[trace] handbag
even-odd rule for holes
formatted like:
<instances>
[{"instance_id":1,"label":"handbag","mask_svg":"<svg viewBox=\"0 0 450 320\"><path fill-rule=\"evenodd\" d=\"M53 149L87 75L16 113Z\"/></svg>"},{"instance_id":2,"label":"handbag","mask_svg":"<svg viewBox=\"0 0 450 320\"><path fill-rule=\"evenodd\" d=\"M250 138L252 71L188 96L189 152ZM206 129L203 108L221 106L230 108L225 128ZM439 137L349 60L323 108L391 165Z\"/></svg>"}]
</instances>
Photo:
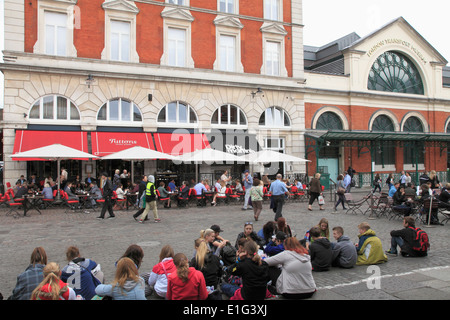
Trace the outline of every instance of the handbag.
<instances>
[{"instance_id":1,"label":"handbag","mask_svg":"<svg viewBox=\"0 0 450 320\"><path fill-rule=\"evenodd\" d=\"M318 198L319 205L324 205L325 201L324 203L324 199L322 195L321 194Z\"/></svg>"},{"instance_id":2,"label":"handbag","mask_svg":"<svg viewBox=\"0 0 450 320\"><path fill-rule=\"evenodd\" d=\"M337 192L339 194L343 194L341 195L345 194L345 188L341 187L338 187Z\"/></svg>"}]
</instances>

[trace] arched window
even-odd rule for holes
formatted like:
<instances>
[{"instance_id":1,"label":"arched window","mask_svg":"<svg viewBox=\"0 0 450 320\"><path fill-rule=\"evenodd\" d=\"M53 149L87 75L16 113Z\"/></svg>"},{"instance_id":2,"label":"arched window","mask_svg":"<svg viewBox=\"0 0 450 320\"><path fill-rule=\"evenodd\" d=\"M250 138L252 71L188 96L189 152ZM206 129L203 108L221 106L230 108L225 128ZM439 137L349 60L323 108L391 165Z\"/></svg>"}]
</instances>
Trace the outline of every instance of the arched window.
<instances>
[{"instance_id":1,"label":"arched window","mask_svg":"<svg viewBox=\"0 0 450 320\"><path fill-rule=\"evenodd\" d=\"M414 144L410 143L405 143L404 148L404 164L410 164L414 165L417 161L418 164L424 164L424 153L423 151L425 147L423 141L419 141ZM424 127L420 119L414 116L410 116L405 122L403 126L403 132L424 132Z\"/></svg>"},{"instance_id":2,"label":"arched window","mask_svg":"<svg viewBox=\"0 0 450 320\"><path fill-rule=\"evenodd\" d=\"M395 151L396 149L392 142L386 141L387 142L380 143L377 147L375 151L374 157L376 165L380 165L384 167L384 165L395 165ZM375 119L372 125L372 131L381 132L395 132L395 127L393 121L389 117L385 115L378 115Z\"/></svg>"},{"instance_id":3,"label":"arched window","mask_svg":"<svg viewBox=\"0 0 450 320\"><path fill-rule=\"evenodd\" d=\"M80 121L80 114L78 109L73 102L66 98L62 96L54 95L51 95L42 97L34 103L29 112L29 120L36 120L75 120Z\"/></svg>"},{"instance_id":4,"label":"arched window","mask_svg":"<svg viewBox=\"0 0 450 320\"><path fill-rule=\"evenodd\" d=\"M162 108L157 118L158 123L178 124L193 124L197 123L197 116L195 113L194 109L190 106L184 103L179 101L174 101L176 102L171 102Z\"/></svg>"},{"instance_id":5,"label":"arched window","mask_svg":"<svg viewBox=\"0 0 450 320\"><path fill-rule=\"evenodd\" d=\"M103 105L99 110L97 117L97 121L120 122L142 122L142 115L138 107L132 102L128 100L120 98L110 100Z\"/></svg>"},{"instance_id":6,"label":"arched window","mask_svg":"<svg viewBox=\"0 0 450 320\"><path fill-rule=\"evenodd\" d=\"M397 52L387 51L379 56L374 63L369 73L368 84L368 89L371 90L403 93L424 95L424 88L421 76L416 66L407 57L402 54Z\"/></svg>"},{"instance_id":7,"label":"arched window","mask_svg":"<svg viewBox=\"0 0 450 320\"><path fill-rule=\"evenodd\" d=\"M277 107L270 107L265 110L265 111L261 116L259 120L259 125L265 126L268 127L289 127L291 124L288 114L281 108Z\"/></svg>"},{"instance_id":8,"label":"arched window","mask_svg":"<svg viewBox=\"0 0 450 320\"><path fill-rule=\"evenodd\" d=\"M239 107L229 104L219 107L213 114L211 120L211 124L220 125L247 125L247 121L245 115Z\"/></svg>"},{"instance_id":9,"label":"arched window","mask_svg":"<svg viewBox=\"0 0 450 320\"><path fill-rule=\"evenodd\" d=\"M336 113L329 111L322 113L317 121L316 125L316 129L319 130L343 130L343 124L341 119Z\"/></svg>"}]
</instances>

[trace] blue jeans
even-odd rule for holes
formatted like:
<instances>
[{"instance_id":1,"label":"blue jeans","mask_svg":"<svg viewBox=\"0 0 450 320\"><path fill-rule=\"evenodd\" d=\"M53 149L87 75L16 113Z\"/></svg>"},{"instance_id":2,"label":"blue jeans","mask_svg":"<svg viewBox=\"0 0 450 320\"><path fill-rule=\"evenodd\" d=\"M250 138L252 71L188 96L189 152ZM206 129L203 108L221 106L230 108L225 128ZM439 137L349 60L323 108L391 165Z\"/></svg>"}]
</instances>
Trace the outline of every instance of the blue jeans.
<instances>
[{"instance_id":1,"label":"blue jeans","mask_svg":"<svg viewBox=\"0 0 450 320\"><path fill-rule=\"evenodd\" d=\"M390 249L391 253L397 253L397 246L402 247L404 243L404 240L400 237L392 237L391 240L391 247Z\"/></svg>"},{"instance_id":2,"label":"blue jeans","mask_svg":"<svg viewBox=\"0 0 450 320\"><path fill-rule=\"evenodd\" d=\"M222 293L229 297L233 297L236 290L240 288L240 286L235 285L226 283L222 283L224 284L221 284L221 289Z\"/></svg>"}]
</instances>

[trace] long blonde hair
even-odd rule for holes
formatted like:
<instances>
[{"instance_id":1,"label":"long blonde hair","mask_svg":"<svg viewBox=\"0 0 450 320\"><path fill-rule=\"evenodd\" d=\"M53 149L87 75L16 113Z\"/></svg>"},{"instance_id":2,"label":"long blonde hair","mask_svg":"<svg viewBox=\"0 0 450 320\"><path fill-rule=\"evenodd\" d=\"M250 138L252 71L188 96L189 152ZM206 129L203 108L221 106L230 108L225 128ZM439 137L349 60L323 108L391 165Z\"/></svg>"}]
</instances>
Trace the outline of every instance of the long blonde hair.
<instances>
[{"instance_id":1,"label":"long blonde hair","mask_svg":"<svg viewBox=\"0 0 450 320\"><path fill-rule=\"evenodd\" d=\"M44 267L43 272L44 278L42 282L34 289L31 295L31 299L34 300L41 298L53 300L59 300L61 295L67 292L68 288L67 285L62 288L60 286L60 277L61 271L59 265L55 262L50 262ZM48 284L49 292L43 292L41 288Z\"/></svg>"},{"instance_id":2,"label":"long blonde hair","mask_svg":"<svg viewBox=\"0 0 450 320\"><path fill-rule=\"evenodd\" d=\"M199 238L195 240L194 245L195 243L196 253L195 258L196 264L199 268L200 270L203 269L205 262L205 258L209 250L207 246L204 238Z\"/></svg>"},{"instance_id":3,"label":"long blonde hair","mask_svg":"<svg viewBox=\"0 0 450 320\"><path fill-rule=\"evenodd\" d=\"M122 291L124 285L127 280L131 280L137 282L139 282L139 278L137 266L136 265L132 259L125 257L123 257L118 261L116 270L115 277L112 283L112 287L118 286L122 288Z\"/></svg>"}]
</instances>

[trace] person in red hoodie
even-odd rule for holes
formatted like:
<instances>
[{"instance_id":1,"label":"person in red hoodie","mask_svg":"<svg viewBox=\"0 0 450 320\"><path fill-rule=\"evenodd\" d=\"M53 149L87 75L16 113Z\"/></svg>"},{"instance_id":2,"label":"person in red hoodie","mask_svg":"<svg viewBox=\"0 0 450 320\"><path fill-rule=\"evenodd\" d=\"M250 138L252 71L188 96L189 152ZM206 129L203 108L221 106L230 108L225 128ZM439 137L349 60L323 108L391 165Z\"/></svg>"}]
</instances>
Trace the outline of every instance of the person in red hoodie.
<instances>
[{"instance_id":1,"label":"person in red hoodie","mask_svg":"<svg viewBox=\"0 0 450 320\"><path fill-rule=\"evenodd\" d=\"M31 300L76 300L76 295L75 291L71 288L64 282L60 279L61 273L60 268L58 264L54 262L50 262L44 267L43 271L44 279L33 291L31 295Z\"/></svg>"},{"instance_id":2,"label":"person in red hoodie","mask_svg":"<svg viewBox=\"0 0 450 320\"><path fill-rule=\"evenodd\" d=\"M206 287L205 278L201 272L192 267L189 267L188 260L183 253L178 253L174 256L173 261L178 271L168 275L168 283L166 299L169 300L206 300L208 296L208 292Z\"/></svg>"}]
</instances>

